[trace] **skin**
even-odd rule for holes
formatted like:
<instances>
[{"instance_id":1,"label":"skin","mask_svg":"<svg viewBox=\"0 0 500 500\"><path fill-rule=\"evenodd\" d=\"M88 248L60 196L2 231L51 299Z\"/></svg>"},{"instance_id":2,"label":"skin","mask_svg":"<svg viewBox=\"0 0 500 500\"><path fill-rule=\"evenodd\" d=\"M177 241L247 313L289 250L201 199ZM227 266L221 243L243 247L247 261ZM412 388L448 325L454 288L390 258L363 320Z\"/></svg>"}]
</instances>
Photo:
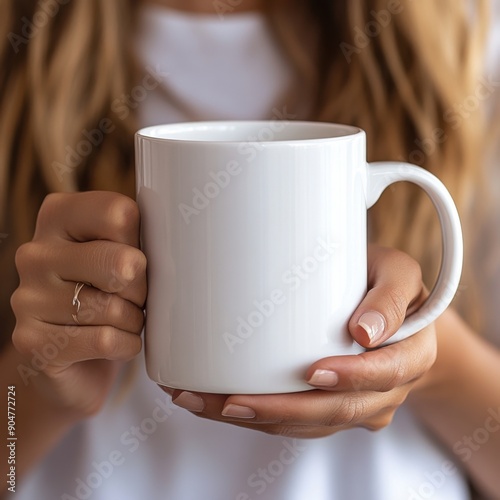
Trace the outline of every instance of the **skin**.
<instances>
[{"instance_id":1,"label":"skin","mask_svg":"<svg viewBox=\"0 0 500 500\"><path fill-rule=\"evenodd\" d=\"M30 437L30 454L19 454L25 461L20 467L25 469L53 443L61 437L61 429L49 421L53 412L63 430L76 422L98 412L105 401L121 362L129 361L140 352L142 345L143 307L146 296L146 258L139 248L139 213L136 203L123 195L104 192L87 192L74 194L52 194L47 197L40 210L33 239L17 251L16 262L21 282L11 301L17 320L12 339L16 352L8 364L0 367L9 378L16 377L25 397L26 413L18 410L18 419L27 418L22 426ZM436 349L434 328L430 327L405 341L382 350L374 350L357 357L327 358L314 364L304 375L306 379L317 368L333 364L340 377L341 394L329 389L293 394L257 396L202 395L205 406L200 416L229 422L274 434L302 437L318 437L357 425L378 430L389 423L396 409L405 399L414 381L423 375L435 361ZM357 318L365 311L379 310L386 317L387 331L372 347L382 342L396 330L403 320L408 306L416 307L424 296L419 267L411 258L398 251L372 247L370 251L370 272L371 290L352 317L349 330L361 344L368 345L369 339L364 330L357 325ZM58 351L25 387L16 368L21 363L30 367L34 349L40 352L57 334L66 336L68 331L78 333L70 336L67 347ZM221 416L222 409L230 403L254 408L258 415L250 422ZM92 283L81 290L80 325L68 330L67 325L74 325L70 302L76 281ZM30 400L29 396L47 411L46 427L30 418Z\"/></svg>"},{"instance_id":2,"label":"skin","mask_svg":"<svg viewBox=\"0 0 500 500\"><path fill-rule=\"evenodd\" d=\"M308 381L316 370L334 371L338 377L336 385L318 386L318 390L308 392L277 395L232 395L198 394L203 403L203 409L193 411L201 417L227 422L269 433L304 438L322 437L352 427L363 427L373 430L381 429L390 423L396 410L406 398L413 385L433 364L436 356L435 329L431 326L401 343L358 355L329 357L315 363L304 373L304 379ZM421 280L420 270L415 261L398 251L374 246L369 246L369 292L352 317L349 323L350 333L361 345L372 348L378 346L397 331L405 317L422 303L426 293ZM387 327L383 336L371 343L366 333L358 324L359 317L367 311L380 311L384 317ZM164 388L173 398L174 403L182 405L181 391ZM222 415L229 409L235 412L235 405L237 414L243 412L243 416L237 417ZM252 409L256 416L245 415L245 408Z\"/></svg>"},{"instance_id":3,"label":"skin","mask_svg":"<svg viewBox=\"0 0 500 500\"><path fill-rule=\"evenodd\" d=\"M146 296L146 258L138 248L139 212L133 201L117 193L50 194L41 208L33 241L19 248L16 260L21 282L11 301L17 320L11 345L0 354L0 376L20 388L17 400L17 424L24 437L18 441L18 478L43 457L75 423L97 413L105 401L121 365L136 356L141 349L142 309ZM407 397L415 413L451 452L458 441L483 425L489 409L500 406L500 356L497 350L480 339L456 314L449 310L434 325L399 343L357 356L331 357L318 360L304 374L305 381L318 369L336 372L338 383L305 393L261 396L198 394L192 396L199 405L193 415L269 433L295 437L320 437L353 427L377 430L389 424L396 410ZM364 347L376 347L397 330L406 316L421 304L426 295L417 263L401 252L372 246L369 250L369 292L351 318L349 329L353 337ZM18 371L20 364L30 366L33 349L41 350L55 334L66 334L65 325L72 324L71 307L62 307L72 295L77 281L92 283L94 288L84 287L80 295L82 324L63 349L25 385ZM500 461L500 436L498 432L461 464L479 490L492 499L500 489L500 479L495 467ZM382 337L370 344L365 331L358 324L359 317L367 311L377 311L385 317L386 328ZM149 0L153 3L191 12L214 13L212 3L205 0ZM251 409L253 416L242 418L224 416L230 406ZM233 12L263 8L261 2L244 0ZM180 405L182 391L164 388ZM0 473L7 473L2 462ZM37 419L30 418L36 410Z\"/></svg>"},{"instance_id":4,"label":"skin","mask_svg":"<svg viewBox=\"0 0 500 500\"><path fill-rule=\"evenodd\" d=\"M134 201L122 195L104 192L87 192L74 194L52 194L47 197L40 210L33 240L20 247L15 258L21 281L11 300L17 321L10 346L1 355L0 374L19 388L17 416L17 426L23 437L19 441L17 470L18 478L46 454L73 424L98 412L105 401L122 363L134 358L141 350L142 309L146 296L146 258L138 248L139 232L139 211ZM322 437L354 426L376 430L387 426L413 386L412 405L426 423L451 450L458 439L483 425L488 408L498 408L500 389L500 355L475 335L451 312L440 319L438 341L440 352L436 364L436 334L432 326L401 342L356 356L329 357L317 361L303 374L306 381L316 369L333 370L338 374L338 384L303 393L272 395L195 395L203 405L192 414L268 433L294 437ZM352 336L365 346L376 347L398 329L406 314L420 305L425 295L418 264L402 252L372 246L369 250L369 292L352 316L349 327ZM499 481L495 468L500 458L500 435L499 431L463 465L482 490L488 493L498 491ZM34 349L40 352L57 334L63 335L72 332L67 344L24 384L18 369L20 365L30 366ZM383 337L371 344L357 320L365 311L379 311L387 324ZM70 299L77 281L92 283L95 287L84 287L80 295L82 306L79 316L81 325L72 327ZM231 405L252 409L252 418L227 417L222 414ZM177 404L182 391L171 391ZM36 410L38 419L30 418Z\"/></svg>"},{"instance_id":5,"label":"skin","mask_svg":"<svg viewBox=\"0 0 500 500\"><path fill-rule=\"evenodd\" d=\"M453 453L458 444L463 452L463 438L482 428L492 409L500 409L500 351L484 341L450 308L437 320L437 360L433 326L398 344L355 357L351 356L323 359L314 364L305 375L306 381L316 369L336 371L338 378L336 385L305 394L273 396L217 396L200 393L195 414L203 418L222 421L271 433L302 437L315 437L330 434L349 427L361 426L376 430L389 424L397 408L411 391L409 402L415 413L435 436ZM362 313L371 310L379 311L386 317L387 325L384 338L394 334L406 315L421 303L425 295L417 264L397 253L372 247L369 254L370 284L372 288L351 319L349 329L354 338L363 346L368 346L366 336L356 323ZM496 498L500 489L500 476L496 468L500 460L500 432L490 432L487 442L478 447L473 441L471 456L455 452L462 468L466 471L478 490L488 498ZM205 0L152 0L164 6L192 12L213 13L213 3ZM258 0L242 0L235 10L228 9L228 13L246 10L262 10L264 3ZM231 405L246 408L245 414L256 414L251 418L234 418L221 415ZM181 392L165 389L180 406ZM380 338L372 347L384 341Z\"/></svg>"}]
</instances>

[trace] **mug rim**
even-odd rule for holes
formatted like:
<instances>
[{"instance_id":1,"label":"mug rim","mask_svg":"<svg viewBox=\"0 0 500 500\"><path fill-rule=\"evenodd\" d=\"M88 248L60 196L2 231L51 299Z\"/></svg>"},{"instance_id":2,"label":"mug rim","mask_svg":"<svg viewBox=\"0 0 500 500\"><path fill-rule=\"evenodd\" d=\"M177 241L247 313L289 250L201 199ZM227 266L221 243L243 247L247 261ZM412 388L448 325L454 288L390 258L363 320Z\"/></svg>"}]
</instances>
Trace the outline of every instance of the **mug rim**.
<instances>
[{"instance_id":1,"label":"mug rim","mask_svg":"<svg viewBox=\"0 0 500 500\"><path fill-rule=\"evenodd\" d=\"M136 137L155 142L163 143L217 145L227 145L244 144L254 142L261 144L270 145L317 143L348 140L360 135L364 135L364 131L356 126L328 122L314 121L304 121L294 120L281 122L276 120L223 120L197 121L161 124L141 128L135 133ZM217 129L221 131L243 126L270 127L275 123L284 123L288 127L319 128L325 130L324 134L330 130L332 135L314 138L304 138L261 140L252 141L248 139L231 140L192 139L180 137L166 136L165 130L171 133L194 133Z\"/></svg>"}]
</instances>

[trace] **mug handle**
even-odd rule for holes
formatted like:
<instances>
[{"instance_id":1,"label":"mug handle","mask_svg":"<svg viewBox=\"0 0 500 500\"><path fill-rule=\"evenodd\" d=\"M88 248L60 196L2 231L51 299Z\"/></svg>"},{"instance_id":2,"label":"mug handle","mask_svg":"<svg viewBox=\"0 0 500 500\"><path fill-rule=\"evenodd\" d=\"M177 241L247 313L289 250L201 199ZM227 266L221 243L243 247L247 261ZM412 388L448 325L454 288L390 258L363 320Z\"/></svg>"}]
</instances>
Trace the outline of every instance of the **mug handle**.
<instances>
[{"instance_id":1,"label":"mug handle","mask_svg":"<svg viewBox=\"0 0 500 500\"><path fill-rule=\"evenodd\" d=\"M427 193L437 211L441 227L442 241L442 255L440 271L436 282L428 298L418 310L406 318L399 330L382 345L387 345L404 339L423 329L441 315L452 301L459 284L463 259L463 247L462 232L458 213L452 198L445 186L438 178L422 168L404 162L375 162L367 164L367 179L366 194L367 208L373 206L387 187L395 182L408 181L417 184Z\"/></svg>"}]
</instances>

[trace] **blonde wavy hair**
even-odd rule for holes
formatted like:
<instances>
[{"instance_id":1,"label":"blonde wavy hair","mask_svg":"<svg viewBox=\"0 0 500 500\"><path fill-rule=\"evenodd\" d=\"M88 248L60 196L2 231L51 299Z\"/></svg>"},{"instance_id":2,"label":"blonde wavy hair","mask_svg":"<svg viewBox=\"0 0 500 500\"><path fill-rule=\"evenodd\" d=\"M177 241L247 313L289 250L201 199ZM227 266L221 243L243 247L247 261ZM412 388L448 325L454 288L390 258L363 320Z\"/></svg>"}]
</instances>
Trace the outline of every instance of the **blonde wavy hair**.
<instances>
[{"instance_id":1,"label":"blonde wavy hair","mask_svg":"<svg viewBox=\"0 0 500 500\"><path fill-rule=\"evenodd\" d=\"M440 178L448 187L457 202L468 235L471 208L480 199L479 174L483 160L485 123L479 109L463 120L452 110L475 93L482 70L484 37L487 30L488 8L486 0L479 0L473 13L467 0L343 0L267 0L266 5L268 20L278 42L296 70L302 96L313 104L308 119L354 124L367 131L369 161L393 159L417 162ZM2 277L1 300L2 325L9 336L14 322L7 303L18 281L13 262L16 247L31 238L38 209L45 195L51 191L112 190L134 196L133 139L136 123L134 112L120 120L113 120L112 102L129 91L140 78L132 44L138 0L47 0L34 1L4 0L0 28L0 153L0 232L8 235L0 245ZM388 191L371 212L371 239L408 251L423 264L425 278L431 282L437 271L441 247L436 216L430 203L419 189L404 184ZM104 118L112 119L116 129L70 170L60 173L54 162L63 162L69 146L75 150L84 130L94 130Z\"/></svg>"}]
</instances>

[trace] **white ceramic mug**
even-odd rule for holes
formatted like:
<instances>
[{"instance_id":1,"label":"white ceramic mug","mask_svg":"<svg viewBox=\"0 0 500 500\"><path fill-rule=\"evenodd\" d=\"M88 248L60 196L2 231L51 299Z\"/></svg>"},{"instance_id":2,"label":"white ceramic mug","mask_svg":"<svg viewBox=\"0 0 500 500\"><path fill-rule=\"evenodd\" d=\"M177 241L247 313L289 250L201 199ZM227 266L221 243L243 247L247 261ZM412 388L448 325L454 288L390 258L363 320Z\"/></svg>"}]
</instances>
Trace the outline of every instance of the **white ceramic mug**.
<instances>
[{"instance_id":1,"label":"white ceramic mug","mask_svg":"<svg viewBox=\"0 0 500 500\"><path fill-rule=\"evenodd\" d=\"M352 126L307 122L228 121L172 124L141 129L136 135L137 198L142 217L141 239L148 261L148 292L145 335L147 372L158 384L187 390L220 393L285 393L312 389L304 380L305 369L312 363L327 356L359 353L363 350L347 332L347 322L367 291L367 209L374 204L387 186L398 181L411 181L423 188L434 202L442 226L443 254L440 276L426 303L406 320L391 342L398 341L424 328L447 308L458 286L462 262L462 238L458 214L448 191L438 179L420 167L398 162L366 163L365 132Z\"/></svg>"}]
</instances>

